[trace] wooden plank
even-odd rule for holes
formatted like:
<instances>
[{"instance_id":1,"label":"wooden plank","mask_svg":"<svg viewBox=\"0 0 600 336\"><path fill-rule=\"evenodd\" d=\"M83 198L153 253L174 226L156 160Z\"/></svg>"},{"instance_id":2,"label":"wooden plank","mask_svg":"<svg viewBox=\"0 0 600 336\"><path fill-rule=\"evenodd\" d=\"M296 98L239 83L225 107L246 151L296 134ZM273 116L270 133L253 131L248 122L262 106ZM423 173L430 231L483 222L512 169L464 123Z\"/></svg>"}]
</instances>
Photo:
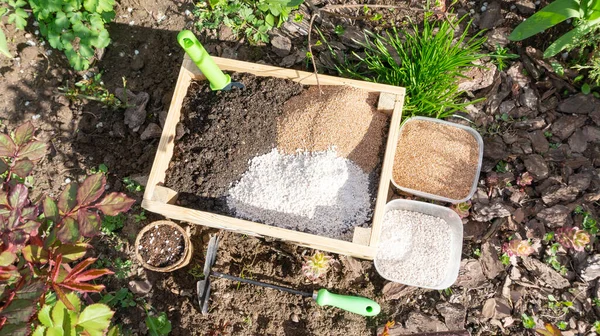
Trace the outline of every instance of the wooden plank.
<instances>
[{"instance_id":1,"label":"wooden plank","mask_svg":"<svg viewBox=\"0 0 600 336\"><path fill-rule=\"evenodd\" d=\"M370 239L371 233L371 228L359 227L355 227L354 229L352 243L356 244L369 246Z\"/></svg>"},{"instance_id":2,"label":"wooden plank","mask_svg":"<svg viewBox=\"0 0 600 336\"><path fill-rule=\"evenodd\" d=\"M390 128L387 141L385 155L384 157L379 187L378 190L373 218L371 234L369 246L376 247L379 241L385 205L387 202L391 179L395 153L398 140L400 124L402 117L402 111L404 103L404 93L396 95L396 101L390 124Z\"/></svg>"},{"instance_id":3,"label":"wooden plank","mask_svg":"<svg viewBox=\"0 0 600 336\"><path fill-rule=\"evenodd\" d=\"M157 201L162 203L175 204L176 200L177 200L178 192L172 189L159 185L155 185L155 188L153 193L152 198L153 201Z\"/></svg>"},{"instance_id":4,"label":"wooden plank","mask_svg":"<svg viewBox=\"0 0 600 336\"><path fill-rule=\"evenodd\" d=\"M376 249L372 247L356 244L349 242L281 228L230 217L186 208L155 201L144 199L142 203L142 207L153 212L159 213L169 218L206 226L230 230L248 234L256 234L264 236L269 236L312 248L365 259L373 259L376 251Z\"/></svg>"},{"instance_id":5,"label":"wooden plank","mask_svg":"<svg viewBox=\"0 0 600 336\"><path fill-rule=\"evenodd\" d=\"M163 184L167 168L172 157L176 132L176 126L180 119L180 113L182 104L192 79L189 69L191 61L185 59L180 70L176 84L173 96L165 123L161 136L146 188L144 194L144 199L154 199L153 195L155 190L155 186Z\"/></svg>"},{"instance_id":6,"label":"wooden plank","mask_svg":"<svg viewBox=\"0 0 600 336\"><path fill-rule=\"evenodd\" d=\"M314 73L260 64L252 63L230 59L217 57L213 57L216 63L222 70L226 71L245 72L254 74L258 76L267 76L290 79L305 85L317 85L317 80ZM401 87L383 84L374 83L338 77L319 74L318 77L320 85L346 85L374 92L386 92L398 95L404 95L405 89ZM195 65L189 68L194 77L203 75ZM186 53L185 59L189 59Z\"/></svg>"}]
</instances>

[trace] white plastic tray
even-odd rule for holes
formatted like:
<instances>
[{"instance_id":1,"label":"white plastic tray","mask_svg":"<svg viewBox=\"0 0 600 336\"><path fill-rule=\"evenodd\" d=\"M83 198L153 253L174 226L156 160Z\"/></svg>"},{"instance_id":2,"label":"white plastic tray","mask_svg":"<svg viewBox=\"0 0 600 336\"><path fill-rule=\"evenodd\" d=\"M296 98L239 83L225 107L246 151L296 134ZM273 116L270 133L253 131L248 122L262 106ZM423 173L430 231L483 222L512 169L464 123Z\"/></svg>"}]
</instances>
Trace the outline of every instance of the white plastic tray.
<instances>
[{"instance_id":1,"label":"white plastic tray","mask_svg":"<svg viewBox=\"0 0 600 336\"><path fill-rule=\"evenodd\" d=\"M450 230L450 235L446 238L450 240L450 253L446 260L441 260L438 262L447 262L448 266L446 275L443 281L438 285L430 287L406 282L401 279L394 279L387 277L378 264L377 255L374 260L375 267L380 275L387 280L400 283L411 286L440 290L450 287L457 279L460 266L463 240L463 225L461 219L454 211L449 208L424 202L400 199L396 199L387 203L384 209L384 214L392 210L404 210L417 212L441 218L448 223ZM422 265L423 268L429 265Z\"/></svg>"},{"instance_id":2,"label":"white plastic tray","mask_svg":"<svg viewBox=\"0 0 600 336\"><path fill-rule=\"evenodd\" d=\"M416 196L455 204L465 202L471 198L474 194L476 192L482 165L483 157L483 148L484 144L481 136L477 131L470 127L438 119L423 117L413 117L406 120L402 125L399 132L399 139L402 139L402 132L405 125L413 121L419 121L417 120L439 123L445 125L459 128L464 130L471 134L476 140L479 148L478 159L478 165L476 173L474 177L473 183L469 193L465 198L456 200L457 199L452 199L438 195L416 190L398 185L394 180L392 175L392 184L400 190ZM398 143L398 147L403 144Z\"/></svg>"}]
</instances>

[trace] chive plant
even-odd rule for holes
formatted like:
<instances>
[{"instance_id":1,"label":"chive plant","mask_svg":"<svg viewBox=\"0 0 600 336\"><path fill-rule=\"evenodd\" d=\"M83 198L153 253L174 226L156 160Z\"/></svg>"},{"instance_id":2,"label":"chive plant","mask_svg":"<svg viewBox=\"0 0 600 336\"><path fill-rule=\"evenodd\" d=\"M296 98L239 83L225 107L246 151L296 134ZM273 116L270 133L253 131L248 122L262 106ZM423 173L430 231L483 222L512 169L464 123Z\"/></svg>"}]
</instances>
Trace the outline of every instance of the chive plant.
<instances>
[{"instance_id":1,"label":"chive plant","mask_svg":"<svg viewBox=\"0 0 600 336\"><path fill-rule=\"evenodd\" d=\"M438 118L444 118L458 111L464 111L465 107L473 102L461 102L460 96L463 92L458 89L459 78L465 78L464 73L474 66L473 62L484 56L480 51L485 39L480 32L471 37L467 36L471 21L460 35L455 39L455 28L462 20L457 20L453 25L446 20L433 21L430 14L425 16L422 28L415 24L408 30L399 30L395 28L383 35L367 32L364 47L365 55L354 54L358 62L347 59L336 67L341 75L374 82L406 87L405 111L409 116L419 115Z\"/></svg>"}]
</instances>

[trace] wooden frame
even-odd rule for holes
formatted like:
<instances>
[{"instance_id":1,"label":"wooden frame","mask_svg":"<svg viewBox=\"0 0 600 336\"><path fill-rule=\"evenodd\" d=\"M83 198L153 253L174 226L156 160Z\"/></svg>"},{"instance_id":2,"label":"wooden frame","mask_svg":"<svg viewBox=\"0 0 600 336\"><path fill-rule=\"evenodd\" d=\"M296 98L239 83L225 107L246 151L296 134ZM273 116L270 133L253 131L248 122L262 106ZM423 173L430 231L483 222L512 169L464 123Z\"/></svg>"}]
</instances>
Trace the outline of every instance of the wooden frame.
<instances>
[{"instance_id":1,"label":"wooden frame","mask_svg":"<svg viewBox=\"0 0 600 336\"><path fill-rule=\"evenodd\" d=\"M405 92L405 88L322 75L318 75L319 85L346 85L370 91L381 92L378 109L390 115L391 120L371 228L355 228L353 242L339 240L291 230L197 210L174 205L178 192L163 186L169 163L173 154L176 126L179 121L182 103L191 81L205 79L199 70L186 54L180 70L173 97L144 195L142 207L149 211L161 214L168 218L216 228L225 229L255 236L269 236L312 248L367 259L374 259L380 234L384 207L390 196L393 159L397 143ZM269 76L290 79L306 85L317 85L317 79L313 73L215 57L216 64L224 71L248 72L258 76Z\"/></svg>"}]
</instances>

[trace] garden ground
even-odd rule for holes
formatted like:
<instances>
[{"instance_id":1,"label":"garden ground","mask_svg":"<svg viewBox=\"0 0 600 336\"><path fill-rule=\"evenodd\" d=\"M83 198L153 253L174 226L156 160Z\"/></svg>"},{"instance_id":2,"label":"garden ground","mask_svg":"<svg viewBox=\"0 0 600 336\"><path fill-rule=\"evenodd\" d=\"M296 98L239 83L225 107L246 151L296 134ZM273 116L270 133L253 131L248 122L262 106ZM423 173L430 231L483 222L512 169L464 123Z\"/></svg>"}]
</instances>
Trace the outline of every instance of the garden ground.
<instances>
[{"instance_id":1,"label":"garden ground","mask_svg":"<svg viewBox=\"0 0 600 336\"><path fill-rule=\"evenodd\" d=\"M120 268L122 275L104 279L109 293L128 286L134 293L136 301L149 303L156 312L166 312L173 327L172 335L375 335L387 321L396 320L397 327L390 334L467 329L474 335L510 334L525 335L534 333L523 326L531 315L540 328L544 322L567 324L565 335L590 334L600 311L594 300L599 296L598 280L600 265L596 240L588 251L560 253L553 259L565 267L563 276L547 263L551 244L543 240L546 233L569 222L579 226L591 218L598 218L600 147L600 102L591 96L577 95L570 81L555 76L532 47L543 49L558 29L526 41L523 45L510 44L511 51L521 56L500 72L491 61L485 71L474 71L474 79L465 85L465 89L486 100L470 108L469 116L485 139L485 160L479 189L473 200L471 215L466 218L462 271L456 284L446 291L430 291L389 283L377 275L372 263L335 255L336 264L324 280L314 285L305 283L300 271L304 255L312 251L285 243L224 232L216 267L219 271L307 290L324 287L333 291L371 297L382 303L382 314L371 320L335 309L323 308L304 298L222 280L214 281L209 316L201 316L195 297L195 283L204 261L203 256L209 235L218 231L192 225L194 256L189 266L169 274L148 272L136 263L133 252L134 235L146 224L162 217L135 208L125 217L123 229L94 241L96 256L111 268ZM134 131L124 124L123 110L112 110L92 100L70 101L58 90L82 78L72 70L60 52L49 53L49 47L40 44L31 21L26 32L8 33L16 60L0 59L0 117L8 130L30 119L40 129L39 137L51 144L50 154L39 164L34 176L35 191L56 195L69 181L78 180L101 165L108 166L109 190L125 191L140 201L143 194L122 181L126 176L142 184L150 169L183 56L175 38L179 31L193 26L191 2L148 0L122 0L116 4L117 18L108 26L112 41L96 66L111 93L126 81L127 88L137 94L144 92L149 95L142 126ZM289 22L273 45L251 46L230 36L226 28L203 37L208 51L215 55L302 69L306 69L306 25ZM531 15L537 6L530 0L490 2L482 13L483 1L457 3L457 13L474 11L475 29L487 29L489 52L497 43L508 46L507 35L523 16ZM337 48L349 54L357 45L350 37L360 37L363 25L374 26L378 23L326 18L319 25ZM515 234L539 243L535 254L513 265L503 265L499 259L501 245ZM130 308L117 308L116 322L135 335L147 334L142 303ZM384 21L401 24L404 13L416 18L421 11L406 9L393 12L381 11ZM321 72L334 64L328 51L323 46L314 50ZM526 171L535 176L532 186L520 187L514 182ZM338 23L346 27L342 34L331 33ZM390 4L395 1L373 1L369 3Z\"/></svg>"}]
</instances>

